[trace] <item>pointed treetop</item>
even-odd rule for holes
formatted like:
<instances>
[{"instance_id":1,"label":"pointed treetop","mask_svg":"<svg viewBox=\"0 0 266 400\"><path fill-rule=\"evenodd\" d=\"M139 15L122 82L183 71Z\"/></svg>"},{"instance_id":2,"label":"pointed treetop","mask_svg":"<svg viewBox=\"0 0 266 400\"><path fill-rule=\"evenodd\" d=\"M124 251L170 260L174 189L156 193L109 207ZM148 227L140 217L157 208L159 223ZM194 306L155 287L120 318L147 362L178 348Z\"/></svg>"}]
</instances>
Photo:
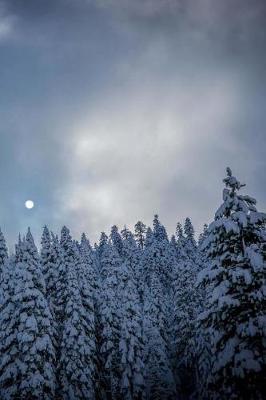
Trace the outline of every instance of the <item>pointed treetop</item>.
<instances>
[{"instance_id":1,"label":"pointed treetop","mask_svg":"<svg viewBox=\"0 0 266 400\"><path fill-rule=\"evenodd\" d=\"M81 237L80 246L81 249L86 249L90 251L92 251L92 250L89 239L87 237L85 233L82 233Z\"/></svg>"},{"instance_id":2,"label":"pointed treetop","mask_svg":"<svg viewBox=\"0 0 266 400\"><path fill-rule=\"evenodd\" d=\"M189 217L188 216L185 220L184 228L184 232L187 237L192 239L193 237L194 239L194 228L191 221Z\"/></svg>"},{"instance_id":3,"label":"pointed treetop","mask_svg":"<svg viewBox=\"0 0 266 400\"><path fill-rule=\"evenodd\" d=\"M100 247L108 243L108 237L105 232L102 232L100 237L99 244Z\"/></svg>"},{"instance_id":4,"label":"pointed treetop","mask_svg":"<svg viewBox=\"0 0 266 400\"><path fill-rule=\"evenodd\" d=\"M22 260L23 254L22 243L23 243L21 239L21 234L19 233L18 239L18 243L15 246L15 257L17 262L23 261Z\"/></svg>"},{"instance_id":5,"label":"pointed treetop","mask_svg":"<svg viewBox=\"0 0 266 400\"><path fill-rule=\"evenodd\" d=\"M110 238L113 245L115 247L119 254L121 254L122 253L123 245L122 239L120 234L116 225L113 225L111 229L111 233Z\"/></svg>"},{"instance_id":6,"label":"pointed treetop","mask_svg":"<svg viewBox=\"0 0 266 400\"><path fill-rule=\"evenodd\" d=\"M135 235L136 241L138 245L141 249L143 249L145 244L145 236L147 229L146 225L143 222L139 221L135 224Z\"/></svg>"},{"instance_id":7,"label":"pointed treetop","mask_svg":"<svg viewBox=\"0 0 266 400\"><path fill-rule=\"evenodd\" d=\"M34 241L30 228L28 228L26 235L26 237L24 241L25 247L34 257L38 257L38 253L37 248Z\"/></svg>"},{"instance_id":8,"label":"pointed treetop","mask_svg":"<svg viewBox=\"0 0 266 400\"><path fill-rule=\"evenodd\" d=\"M176 228L176 234L177 238L179 241L183 239L184 238L182 224L179 222L178 221Z\"/></svg>"},{"instance_id":9,"label":"pointed treetop","mask_svg":"<svg viewBox=\"0 0 266 400\"><path fill-rule=\"evenodd\" d=\"M70 233L70 230L65 226L64 225L61 231L61 236L60 243L63 244L72 240Z\"/></svg>"},{"instance_id":10,"label":"pointed treetop","mask_svg":"<svg viewBox=\"0 0 266 400\"><path fill-rule=\"evenodd\" d=\"M247 195L242 195L238 194L238 190L245 186L245 184L241 184L232 174L231 168L227 168L227 177L223 180L226 186L223 190L223 203L215 213L215 221L224 217L229 218L232 214L237 213L243 213L247 215L251 212L257 212L256 206L257 200ZM235 219L242 218L242 222L246 219L243 215L235 214Z\"/></svg>"},{"instance_id":11,"label":"pointed treetop","mask_svg":"<svg viewBox=\"0 0 266 400\"><path fill-rule=\"evenodd\" d=\"M50 232L46 224L43 228L43 235L50 236Z\"/></svg>"},{"instance_id":12,"label":"pointed treetop","mask_svg":"<svg viewBox=\"0 0 266 400\"><path fill-rule=\"evenodd\" d=\"M89 240L84 232L83 234L82 232L81 238L81 242L83 242L89 244L90 244L89 241Z\"/></svg>"},{"instance_id":13,"label":"pointed treetop","mask_svg":"<svg viewBox=\"0 0 266 400\"><path fill-rule=\"evenodd\" d=\"M51 241L51 235L49 230L47 226L45 225L43 229L42 237L41 239L41 243L43 247L47 247L47 249L50 245Z\"/></svg>"},{"instance_id":14,"label":"pointed treetop","mask_svg":"<svg viewBox=\"0 0 266 400\"><path fill-rule=\"evenodd\" d=\"M153 222L153 224L154 230L153 228L154 236L159 241L167 239L167 235L165 227L160 223L159 218L157 214L155 214Z\"/></svg>"},{"instance_id":15,"label":"pointed treetop","mask_svg":"<svg viewBox=\"0 0 266 400\"><path fill-rule=\"evenodd\" d=\"M101 257L104 249L108 243L108 237L105 232L102 232L99 241L99 245L95 244L95 246L94 246L98 256Z\"/></svg>"},{"instance_id":16,"label":"pointed treetop","mask_svg":"<svg viewBox=\"0 0 266 400\"><path fill-rule=\"evenodd\" d=\"M26 241L30 241L29 242L33 241L33 237L31 233L30 227L28 227L26 235Z\"/></svg>"},{"instance_id":17,"label":"pointed treetop","mask_svg":"<svg viewBox=\"0 0 266 400\"><path fill-rule=\"evenodd\" d=\"M245 186L245 184L241 184L232 174L232 170L228 167L226 169L227 176L223 181L226 185L228 187L233 191L231 192L235 192L236 190L240 190L241 188Z\"/></svg>"},{"instance_id":18,"label":"pointed treetop","mask_svg":"<svg viewBox=\"0 0 266 400\"><path fill-rule=\"evenodd\" d=\"M65 226L63 226L61 232L61 236L66 236L70 235L70 230Z\"/></svg>"}]
</instances>

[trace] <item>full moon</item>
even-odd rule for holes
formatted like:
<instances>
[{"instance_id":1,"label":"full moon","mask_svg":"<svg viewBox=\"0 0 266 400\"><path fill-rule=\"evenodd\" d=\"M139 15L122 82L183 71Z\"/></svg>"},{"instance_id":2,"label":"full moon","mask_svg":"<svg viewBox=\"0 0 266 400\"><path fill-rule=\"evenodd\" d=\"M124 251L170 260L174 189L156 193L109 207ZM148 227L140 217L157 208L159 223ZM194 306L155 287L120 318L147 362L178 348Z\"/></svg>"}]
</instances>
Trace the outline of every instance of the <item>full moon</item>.
<instances>
[{"instance_id":1,"label":"full moon","mask_svg":"<svg viewBox=\"0 0 266 400\"><path fill-rule=\"evenodd\" d=\"M31 200L27 200L25 203L25 207L28 209L30 209L34 208L34 202Z\"/></svg>"}]
</instances>

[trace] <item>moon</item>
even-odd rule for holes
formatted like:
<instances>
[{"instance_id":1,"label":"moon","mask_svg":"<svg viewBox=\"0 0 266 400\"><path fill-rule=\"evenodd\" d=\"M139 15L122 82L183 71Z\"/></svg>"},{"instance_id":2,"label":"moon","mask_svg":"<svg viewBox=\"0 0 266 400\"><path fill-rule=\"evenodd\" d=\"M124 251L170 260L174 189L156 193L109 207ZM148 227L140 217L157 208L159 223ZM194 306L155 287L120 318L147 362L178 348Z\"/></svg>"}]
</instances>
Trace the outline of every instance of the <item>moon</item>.
<instances>
[{"instance_id":1,"label":"moon","mask_svg":"<svg viewBox=\"0 0 266 400\"><path fill-rule=\"evenodd\" d=\"M25 207L28 209L33 209L34 207L34 202L31 200L27 200L25 203Z\"/></svg>"}]
</instances>

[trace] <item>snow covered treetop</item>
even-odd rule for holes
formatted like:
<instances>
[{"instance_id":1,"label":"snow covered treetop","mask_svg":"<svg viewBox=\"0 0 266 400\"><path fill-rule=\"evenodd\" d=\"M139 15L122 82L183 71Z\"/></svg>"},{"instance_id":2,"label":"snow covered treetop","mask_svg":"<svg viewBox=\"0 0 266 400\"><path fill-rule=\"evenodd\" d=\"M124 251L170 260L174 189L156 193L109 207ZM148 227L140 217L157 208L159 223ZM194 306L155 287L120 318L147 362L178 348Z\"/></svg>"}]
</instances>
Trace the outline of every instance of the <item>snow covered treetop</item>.
<instances>
[{"instance_id":1,"label":"snow covered treetop","mask_svg":"<svg viewBox=\"0 0 266 400\"><path fill-rule=\"evenodd\" d=\"M229 167L226 169L227 177L223 180L226 186L223 191L223 199L224 203L221 206L217 211L215 215L215 220L225 217L229 217L233 211L234 213L238 212L248 214L251 212L257 212L256 206L256 199L246 195L239 195L238 192L241 188L245 186L245 184L241 184L237 179L237 178L233 176L230 168Z\"/></svg>"},{"instance_id":2,"label":"snow covered treetop","mask_svg":"<svg viewBox=\"0 0 266 400\"><path fill-rule=\"evenodd\" d=\"M210 224L206 233L206 237L200 247L202 251L210 247L212 243L216 243L218 237L226 235L244 235L248 237L247 242L250 243L250 238L255 235L257 241L264 242L266 221L266 214L262 212L258 212L256 208L256 200L248 195L239 195L239 190L246 185L241 184L232 174L231 168L227 168L227 176L224 180L226 187L223 191L223 202L216 212L215 215L214 221Z\"/></svg>"},{"instance_id":3,"label":"snow covered treetop","mask_svg":"<svg viewBox=\"0 0 266 400\"><path fill-rule=\"evenodd\" d=\"M227 176L224 180L223 180L227 187L229 187L234 193L237 189L238 190L245 186L245 184L241 184L232 174L232 170L228 167L226 168Z\"/></svg>"}]
</instances>

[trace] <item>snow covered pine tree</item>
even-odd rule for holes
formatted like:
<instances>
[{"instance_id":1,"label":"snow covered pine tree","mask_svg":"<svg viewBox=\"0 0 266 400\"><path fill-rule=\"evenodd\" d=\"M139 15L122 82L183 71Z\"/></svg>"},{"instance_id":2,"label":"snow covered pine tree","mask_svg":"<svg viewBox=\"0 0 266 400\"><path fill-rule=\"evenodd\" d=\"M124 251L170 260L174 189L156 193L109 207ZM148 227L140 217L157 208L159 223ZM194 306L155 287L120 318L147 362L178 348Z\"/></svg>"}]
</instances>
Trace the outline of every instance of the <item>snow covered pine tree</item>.
<instances>
[{"instance_id":1,"label":"snow covered pine tree","mask_svg":"<svg viewBox=\"0 0 266 400\"><path fill-rule=\"evenodd\" d=\"M144 390L144 381L143 374L144 370L143 359L143 345L142 316L140 298L137 286L137 276L136 272L138 268L139 260L139 249L131 232L127 231L123 243L123 257L124 261L121 266L118 295L121 300L121 323L119 349L121 356L120 366L121 370L120 392L122 395L123 400L140 400L144 398L143 394Z\"/></svg>"},{"instance_id":2,"label":"snow covered pine tree","mask_svg":"<svg viewBox=\"0 0 266 400\"><path fill-rule=\"evenodd\" d=\"M16 250L16 258L12 257L10 264L6 267L5 276L5 282L6 286L4 303L0 313L1 333L0 393L1 399L19 399L24 400L53 399L55 390L55 364L54 331L52 317L45 298L45 286L39 262L39 256L29 229L25 239L20 240Z\"/></svg>"},{"instance_id":3,"label":"snow covered pine tree","mask_svg":"<svg viewBox=\"0 0 266 400\"><path fill-rule=\"evenodd\" d=\"M204 243L210 264L201 274L201 281L211 289L209 293L206 311L201 314L201 327L209 331L212 349L212 365L204 398L217 399L259 400L265 398L266 354L266 318L265 314L266 306L266 288L265 284L266 270L266 249L265 227L266 215L257 211L255 206L256 200L248 196L242 196L238 192L243 186L232 174L231 170L227 167L227 176L224 180L226 187L223 192L223 203L215 214L215 221L209 226L208 235Z\"/></svg>"},{"instance_id":4,"label":"snow covered pine tree","mask_svg":"<svg viewBox=\"0 0 266 400\"><path fill-rule=\"evenodd\" d=\"M8 253L4 236L1 230L0 228L0 276L3 266L7 260L8 256Z\"/></svg>"}]
</instances>

